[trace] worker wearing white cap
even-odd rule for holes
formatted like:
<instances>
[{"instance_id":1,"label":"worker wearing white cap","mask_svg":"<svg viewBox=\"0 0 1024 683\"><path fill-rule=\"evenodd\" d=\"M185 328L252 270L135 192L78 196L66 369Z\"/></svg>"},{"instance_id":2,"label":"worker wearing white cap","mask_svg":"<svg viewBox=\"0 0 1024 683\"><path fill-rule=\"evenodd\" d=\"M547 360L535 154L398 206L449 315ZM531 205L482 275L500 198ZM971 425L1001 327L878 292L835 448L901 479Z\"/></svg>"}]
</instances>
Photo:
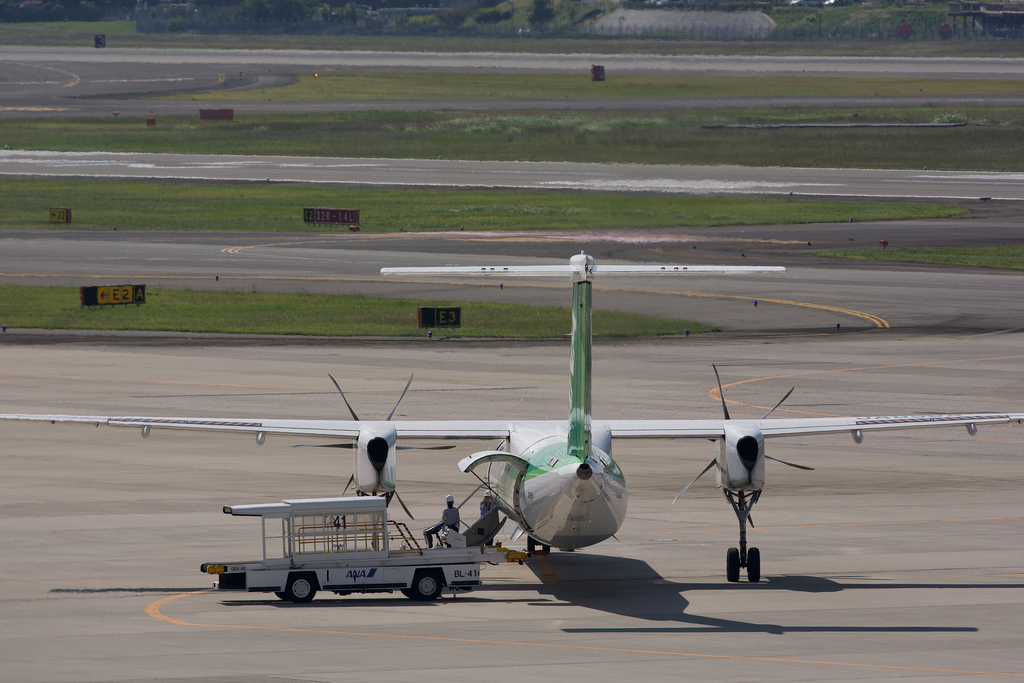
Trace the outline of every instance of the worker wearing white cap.
<instances>
[{"instance_id":1,"label":"worker wearing white cap","mask_svg":"<svg viewBox=\"0 0 1024 683\"><path fill-rule=\"evenodd\" d=\"M454 506L454 496L450 494L445 497L446 507L442 512L441 521L424 530L424 536L428 548L433 548L433 536L440 531L442 527L446 527L450 530L458 532L460 523L459 509Z\"/></svg>"},{"instance_id":2,"label":"worker wearing white cap","mask_svg":"<svg viewBox=\"0 0 1024 683\"><path fill-rule=\"evenodd\" d=\"M495 507L491 490L486 490L484 494L483 498L479 504L480 517L484 517Z\"/></svg>"},{"instance_id":3,"label":"worker wearing white cap","mask_svg":"<svg viewBox=\"0 0 1024 683\"><path fill-rule=\"evenodd\" d=\"M454 505L454 497L449 494L445 498L446 507L442 512L442 521L444 525L458 532L460 523L460 514L458 509Z\"/></svg>"}]
</instances>

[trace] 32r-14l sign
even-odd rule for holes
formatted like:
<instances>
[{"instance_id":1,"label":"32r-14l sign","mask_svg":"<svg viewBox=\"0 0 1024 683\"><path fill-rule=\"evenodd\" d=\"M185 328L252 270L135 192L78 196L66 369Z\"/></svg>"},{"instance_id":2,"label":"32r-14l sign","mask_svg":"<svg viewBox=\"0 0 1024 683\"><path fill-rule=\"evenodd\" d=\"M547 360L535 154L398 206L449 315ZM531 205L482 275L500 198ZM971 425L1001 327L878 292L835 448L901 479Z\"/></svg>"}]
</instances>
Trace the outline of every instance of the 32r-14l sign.
<instances>
[{"instance_id":1,"label":"32r-14l sign","mask_svg":"<svg viewBox=\"0 0 1024 683\"><path fill-rule=\"evenodd\" d=\"M311 208L304 208L303 213L303 218L304 222L321 223L329 223L355 225L359 224L360 220L360 211L351 209Z\"/></svg>"}]
</instances>

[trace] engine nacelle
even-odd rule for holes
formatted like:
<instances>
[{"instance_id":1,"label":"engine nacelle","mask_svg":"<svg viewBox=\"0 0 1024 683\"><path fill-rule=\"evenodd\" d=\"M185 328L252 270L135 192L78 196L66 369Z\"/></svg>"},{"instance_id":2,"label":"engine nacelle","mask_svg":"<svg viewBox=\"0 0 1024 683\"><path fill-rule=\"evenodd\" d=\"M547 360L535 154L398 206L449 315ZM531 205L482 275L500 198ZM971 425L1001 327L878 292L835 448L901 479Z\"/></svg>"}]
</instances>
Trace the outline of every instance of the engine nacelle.
<instances>
[{"instance_id":1,"label":"engine nacelle","mask_svg":"<svg viewBox=\"0 0 1024 683\"><path fill-rule=\"evenodd\" d=\"M739 421L726 421L724 431L725 438L717 442L717 483L720 488L731 490L759 490L763 488L765 476L765 448L763 435L754 423Z\"/></svg>"},{"instance_id":2,"label":"engine nacelle","mask_svg":"<svg viewBox=\"0 0 1024 683\"><path fill-rule=\"evenodd\" d=\"M355 451L354 485L359 492L369 495L382 495L394 491L397 479L396 430L389 422L363 426L360 430Z\"/></svg>"}]
</instances>

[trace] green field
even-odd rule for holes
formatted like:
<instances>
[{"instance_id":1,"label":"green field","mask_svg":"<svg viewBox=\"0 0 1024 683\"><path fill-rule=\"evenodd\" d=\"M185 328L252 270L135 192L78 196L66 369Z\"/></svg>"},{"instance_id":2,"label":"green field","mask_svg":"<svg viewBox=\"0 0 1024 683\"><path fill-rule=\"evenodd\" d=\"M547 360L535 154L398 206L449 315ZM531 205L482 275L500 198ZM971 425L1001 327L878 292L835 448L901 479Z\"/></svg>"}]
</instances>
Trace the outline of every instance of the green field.
<instances>
[{"instance_id":1,"label":"green field","mask_svg":"<svg viewBox=\"0 0 1024 683\"><path fill-rule=\"evenodd\" d=\"M92 47L94 34L101 33L107 36L107 50L122 47L151 47L210 49L272 49L470 52L578 54L756 55L960 57L1024 57L1024 41L980 38L948 41L926 40L829 40L710 41L649 38L588 38L581 35L552 37L538 32L527 37L473 36L389 35L350 33L243 34L155 33L135 33L135 21L109 21L105 22L49 22L0 24L0 43L11 45ZM816 33L819 22L826 34L834 26L852 21L868 24L892 13L900 20L911 17L915 12L906 5L878 6L868 11L857 3L848 7L774 9L771 17L782 26L810 26Z\"/></svg>"},{"instance_id":2,"label":"green field","mask_svg":"<svg viewBox=\"0 0 1024 683\"><path fill-rule=\"evenodd\" d=\"M275 88L231 91L234 81L226 74L219 87L210 93L181 95L162 99L265 101L413 100L498 99L524 100L537 99L567 99L594 98L621 99L675 97L861 96L952 95L1015 95L1024 93L1024 81L1007 79L974 79L837 78L786 76L731 77L727 76L626 74L609 76L604 82L592 82L589 75L432 72L428 74L384 71L323 71L298 74L294 84Z\"/></svg>"},{"instance_id":3,"label":"green field","mask_svg":"<svg viewBox=\"0 0 1024 683\"><path fill-rule=\"evenodd\" d=\"M244 115L232 121L199 121L197 103L195 116L161 116L149 127L144 118L33 118L0 120L0 144L13 149L73 151L145 152L381 158L469 159L503 161L560 161L615 163L770 166L1015 171L1020 169L1020 150L1024 145L1024 120L1017 109L922 107L891 109L812 108L713 110L424 112L384 111L303 115ZM849 124L882 124L886 127L798 127L808 123ZM895 127L902 124L967 123L953 128ZM776 126L783 123L794 127L734 128L730 125Z\"/></svg>"},{"instance_id":4,"label":"green field","mask_svg":"<svg viewBox=\"0 0 1024 683\"><path fill-rule=\"evenodd\" d=\"M894 248L848 249L823 251L816 254L824 257L855 260L870 260L911 263L977 267L1011 270L1024 270L1024 245L998 245L999 246Z\"/></svg>"},{"instance_id":5,"label":"green field","mask_svg":"<svg viewBox=\"0 0 1024 683\"><path fill-rule=\"evenodd\" d=\"M567 335L571 327L568 307L480 303L423 301L306 293L298 294L243 292L221 292L163 289L147 291L146 304L82 308L78 289L66 287L0 286L0 324L10 328L59 329L133 330L329 336L365 336L410 337L426 336L427 331L417 327L417 308L421 306L461 306L462 327L435 331L435 336L483 338L558 338ZM699 323L620 312L593 311L594 336L602 337L635 337L715 331Z\"/></svg>"},{"instance_id":6,"label":"green field","mask_svg":"<svg viewBox=\"0 0 1024 683\"><path fill-rule=\"evenodd\" d=\"M965 211L952 205L872 202L835 202L737 197L702 197L685 195L539 192L337 189L318 185L174 183L74 180L0 180L0 198L5 210L0 213L0 229L36 229L285 232L331 232L346 228L303 222L303 207L349 208L361 210L361 232L496 230L613 229L788 223L821 223L954 216ZM73 221L70 225L49 223L49 207L71 207Z\"/></svg>"},{"instance_id":7,"label":"green field","mask_svg":"<svg viewBox=\"0 0 1024 683\"><path fill-rule=\"evenodd\" d=\"M877 111L857 112L831 110L737 111L704 111L687 115L668 112L602 112L598 113L510 112L489 114L416 112L385 112L323 115L247 116L232 122L199 121L196 117L162 117L151 128L141 119L14 119L0 121L0 142L12 148L34 150L243 154L395 158L423 158L630 163L736 164L754 166L848 167L1018 170L1018 150L1024 143L1024 127L1019 126L1016 110L947 112L944 108L920 109L894 117ZM723 125L825 122L927 123L952 119L976 123L958 128L835 128L729 129Z\"/></svg>"}]
</instances>

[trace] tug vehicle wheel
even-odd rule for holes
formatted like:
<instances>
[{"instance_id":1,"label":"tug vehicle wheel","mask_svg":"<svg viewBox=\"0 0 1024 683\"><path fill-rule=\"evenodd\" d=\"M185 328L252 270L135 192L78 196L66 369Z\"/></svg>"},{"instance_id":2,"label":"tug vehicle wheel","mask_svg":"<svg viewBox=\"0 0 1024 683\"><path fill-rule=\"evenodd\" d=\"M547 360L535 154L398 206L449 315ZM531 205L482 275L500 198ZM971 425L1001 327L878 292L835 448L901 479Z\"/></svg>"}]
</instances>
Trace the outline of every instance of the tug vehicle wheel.
<instances>
[{"instance_id":1,"label":"tug vehicle wheel","mask_svg":"<svg viewBox=\"0 0 1024 683\"><path fill-rule=\"evenodd\" d=\"M411 598L416 600L425 601L433 601L441 594L444 584L443 576L436 570L418 570L414 577L412 585L408 590Z\"/></svg>"},{"instance_id":2,"label":"tug vehicle wheel","mask_svg":"<svg viewBox=\"0 0 1024 683\"><path fill-rule=\"evenodd\" d=\"M305 603L311 601L315 596L318 588L315 574L303 573L296 573L289 575L286 587L284 593L284 598L289 601L297 603Z\"/></svg>"}]
</instances>

